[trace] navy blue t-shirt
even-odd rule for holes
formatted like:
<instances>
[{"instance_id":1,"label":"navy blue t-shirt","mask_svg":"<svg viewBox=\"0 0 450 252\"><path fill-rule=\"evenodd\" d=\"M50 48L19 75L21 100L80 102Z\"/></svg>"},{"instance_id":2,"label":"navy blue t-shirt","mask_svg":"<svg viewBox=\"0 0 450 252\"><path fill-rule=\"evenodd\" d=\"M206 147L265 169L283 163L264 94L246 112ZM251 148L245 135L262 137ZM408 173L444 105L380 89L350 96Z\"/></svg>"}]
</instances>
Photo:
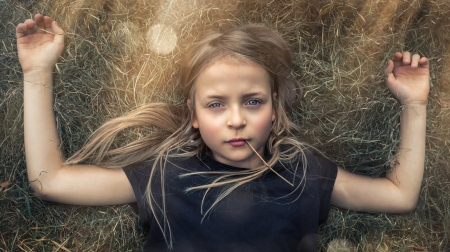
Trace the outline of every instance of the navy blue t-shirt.
<instances>
[{"instance_id":1,"label":"navy blue t-shirt","mask_svg":"<svg viewBox=\"0 0 450 252\"><path fill-rule=\"evenodd\" d=\"M205 190L185 192L187 188L211 183L218 176L214 175L200 175L180 176L192 172L215 171L240 171L244 169L225 165L205 154L198 157L168 159L164 176L165 188L166 213L173 237L173 251L259 251L318 251L318 227L328 219L331 195L337 173L337 165L327 160L307 153L306 178L303 182L303 167L301 159L288 163L278 164L273 168L285 178L294 183L293 187L270 170L258 178L237 188L217 204L206 216L201 213L203 200L203 213L208 210L223 188L219 187L212 190L205 197ZM144 194L147 187L152 162L145 162L123 168L136 195L141 226L149 231L146 247L147 251L167 251L167 247L160 228L147 203ZM153 193L156 201L162 206L160 179L157 175ZM292 175L295 168L297 176Z\"/></svg>"}]
</instances>

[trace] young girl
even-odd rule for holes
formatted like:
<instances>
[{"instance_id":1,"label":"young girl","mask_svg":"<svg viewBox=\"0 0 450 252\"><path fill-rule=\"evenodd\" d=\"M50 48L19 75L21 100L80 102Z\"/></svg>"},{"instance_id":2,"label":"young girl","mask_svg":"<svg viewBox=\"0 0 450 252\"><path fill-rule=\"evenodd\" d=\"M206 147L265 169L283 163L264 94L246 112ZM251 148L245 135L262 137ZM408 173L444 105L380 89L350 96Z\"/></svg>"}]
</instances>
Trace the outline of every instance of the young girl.
<instances>
[{"instance_id":1,"label":"young girl","mask_svg":"<svg viewBox=\"0 0 450 252\"><path fill-rule=\"evenodd\" d=\"M98 130L87 145L67 161L61 156L52 103L53 70L64 48L64 31L49 17L38 14L34 20L28 19L16 28L19 59L24 73L24 121L26 156L28 177L35 192L44 199L69 204L92 205L110 205L137 202L141 225L150 231L146 245L149 251L264 251L317 251L318 226L327 220L330 205L361 211L399 213L412 211L416 207L424 169L426 108L429 85L428 59L408 52L396 53L386 66L387 86L402 105L399 150L396 161L384 178L371 178L350 173L327 160L314 156L294 137L298 129L284 112L294 108L301 86L290 74L291 54L285 41L275 32L262 26L248 25L223 33L210 33L194 46L181 65L180 80L184 88L185 106L177 107L167 104L150 104L107 123ZM156 126L161 129L148 136L116 149L108 149L114 137L122 129L137 126Z\"/></svg>"}]
</instances>

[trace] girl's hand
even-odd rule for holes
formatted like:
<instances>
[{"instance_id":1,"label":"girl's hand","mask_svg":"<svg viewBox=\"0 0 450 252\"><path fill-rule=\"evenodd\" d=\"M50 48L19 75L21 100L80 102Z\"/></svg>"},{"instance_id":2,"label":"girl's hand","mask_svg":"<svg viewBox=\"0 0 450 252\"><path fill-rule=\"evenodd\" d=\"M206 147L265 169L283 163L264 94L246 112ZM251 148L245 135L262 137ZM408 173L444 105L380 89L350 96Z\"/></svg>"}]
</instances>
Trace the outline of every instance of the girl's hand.
<instances>
[{"instance_id":1,"label":"girl's hand","mask_svg":"<svg viewBox=\"0 0 450 252\"><path fill-rule=\"evenodd\" d=\"M402 105L421 104L426 104L430 88L429 81L429 60L425 57L421 57L417 54L412 55L408 52L402 52L404 53L397 52L394 56L394 61L389 60L388 65L385 70L387 77L387 85L390 91L399 101Z\"/></svg>"},{"instance_id":2,"label":"girl's hand","mask_svg":"<svg viewBox=\"0 0 450 252\"><path fill-rule=\"evenodd\" d=\"M35 71L53 71L55 65L59 60L59 58L63 51L64 47L64 31L50 17L37 14L35 16L35 20L29 19L24 22L17 25L16 31L18 54L19 60L24 74Z\"/></svg>"}]
</instances>

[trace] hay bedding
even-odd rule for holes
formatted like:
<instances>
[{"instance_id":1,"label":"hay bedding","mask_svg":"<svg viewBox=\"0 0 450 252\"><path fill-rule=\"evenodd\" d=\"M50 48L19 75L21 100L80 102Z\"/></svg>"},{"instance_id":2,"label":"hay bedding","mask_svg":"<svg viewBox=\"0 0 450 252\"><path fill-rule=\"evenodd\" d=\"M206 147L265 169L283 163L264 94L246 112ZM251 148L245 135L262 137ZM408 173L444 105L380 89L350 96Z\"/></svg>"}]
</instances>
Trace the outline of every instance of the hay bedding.
<instances>
[{"instance_id":1,"label":"hay bedding","mask_svg":"<svg viewBox=\"0 0 450 252\"><path fill-rule=\"evenodd\" d=\"M68 156L82 146L90 134L104 122L142 104L154 101L181 102L176 80L178 62L184 51L206 28L225 29L230 26L250 22L263 23L281 32L291 45L295 54L294 72L305 87L303 101L294 114L295 121L304 131L301 138L317 147L339 164L354 172L375 176L382 175L395 155L398 136L397 126L400 107L385 88L382 69L395 50L408 50L428 56L431 60L431 78L432 88L429 101L426 170L418 207L412 214L394 215L359 213L332 208L328 223L321 228L321 244L325 251L328 243L335 244L328 249L351 249L361 251L450 251L450 3L446 0L416 0L244 1L229 0L213 1L76 0L50 1L2 0L0 7L0 251L139 251L145 239L137 226L135 215L128 206L101 207L68 206L43 202L33 197L27 184L23 140L22 78L15 45L14 26L37 12L52 15L68 34L65 53L55 75L55 108L59 133L62 138L62 151ZM128 132L118 140L119 145L131 136L137 137L145 131Z\"/></svg>"}]
</instances>

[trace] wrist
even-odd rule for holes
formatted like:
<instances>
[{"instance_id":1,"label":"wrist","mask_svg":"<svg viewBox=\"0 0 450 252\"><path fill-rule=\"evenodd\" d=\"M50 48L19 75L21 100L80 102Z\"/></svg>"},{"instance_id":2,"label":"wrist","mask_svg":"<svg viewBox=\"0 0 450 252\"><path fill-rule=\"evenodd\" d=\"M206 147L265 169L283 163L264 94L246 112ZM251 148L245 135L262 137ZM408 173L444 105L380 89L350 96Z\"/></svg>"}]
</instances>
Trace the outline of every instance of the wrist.
<instances>
[{"instance_id":1,"label":"wrist","mask_svg":"<svg viewBox=\"0 0 450 252\"><path fill-rule=\"evenodd\" d=\"M427 101L428 101L427 97L422 98L424 99L408 99L400 100L399 98L399 101L402 107L419 107L423 106L426 107L427 105Z\"/></svg>"},{"instance_id":2,"label":"wrist","mask_svg":"<svg viewBox=\"0 0 450 252\"><path fill-rule=\"evenodd\" d=\"M409 101L411 102L403 103L402 102L402 107L405 108L425 108L426 110L427 105L427 101Z\"/></svg>"},{"instance_id":3,"label":"wrist","mask_svg":"<svg viewBox=\"0 0 450 252\"><path fill-rule=\"evenodd\" d=\"M24 79L25 80L32 81L42 79L48 79L49 77L53 78L53 72L52 70L40 68L41 69L34 69L23 73Z\"/></svg>"},{"instance_id":4,"label":"wrist","mask_svg":"<svg viewBox=\"0 0 450 252\"><path fill-rule=\"evenodd\" d=\"M24 76L24 80L23 78L25 88L33 87L34 88L41 87L46 88L52 90L53 88L53 73L50 71L39 71L35 70L37 71L27 72Z\"/></svg>"},{"instance_id":5,"label":"wrist","mask_svg":"<svg viewBox=\"0 0 450 252\"><path fill-rule=\"evenodd\" d=\"M54 68L56 67L52 66L41 66L39 67L33 67L25 69L21 69L23 70L23 75L25 76L29 76L47 74L53 74Z\"/></svg>"}]
</instances>

